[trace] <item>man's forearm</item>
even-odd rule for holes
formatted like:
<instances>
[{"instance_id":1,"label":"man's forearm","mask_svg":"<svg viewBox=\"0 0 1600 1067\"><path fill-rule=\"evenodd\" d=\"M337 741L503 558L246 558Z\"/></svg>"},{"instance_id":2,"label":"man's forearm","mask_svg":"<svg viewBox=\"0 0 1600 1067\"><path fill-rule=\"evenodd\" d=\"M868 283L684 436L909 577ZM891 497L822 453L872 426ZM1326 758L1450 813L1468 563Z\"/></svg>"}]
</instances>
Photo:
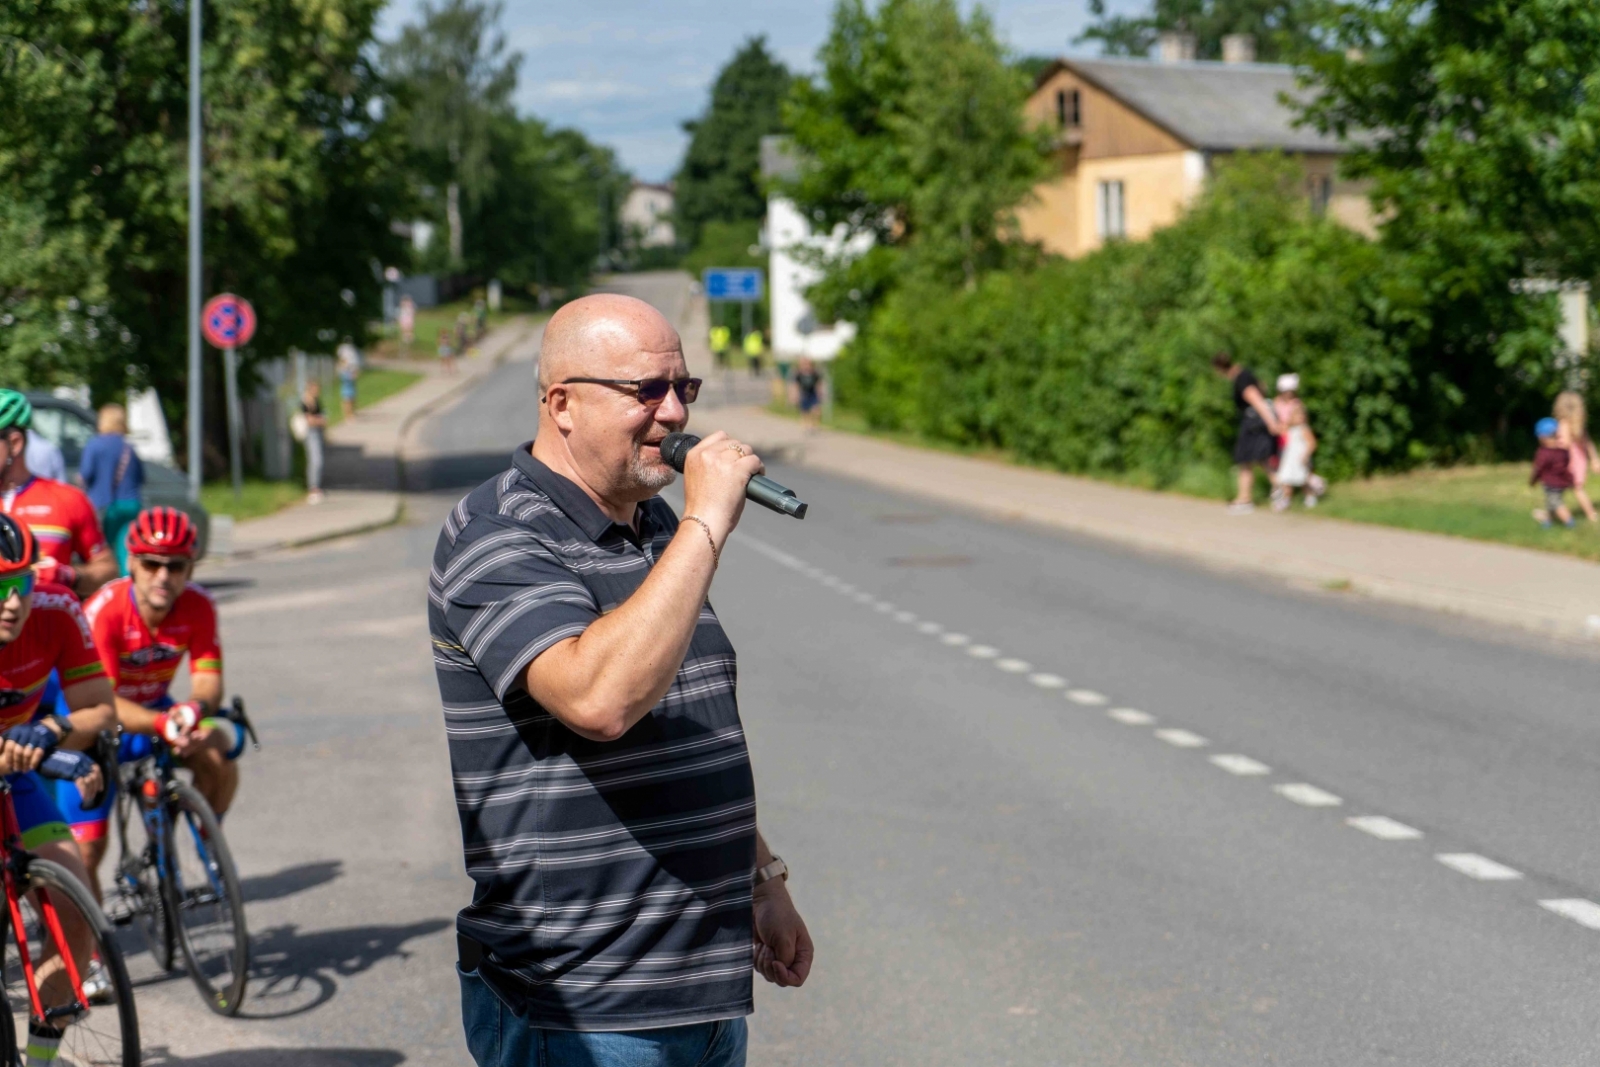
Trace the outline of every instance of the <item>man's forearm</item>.
<instances>
[{"instance_id":1,"label":"man's forearm","mask_svg":"<svg viewBox=\"0 0 1600 1067\"><path fill-rule=\"evenodd\" d=\"M575 732L594 740L613 740L623 735L661 700L682 665L708 592L715 567L710 543L698 523L686 521L639 588L621 605L589 626L583 634L552 647L535 659L525 673L525 686L533 698Z\"/></svg>"},{"instance_id":2,"label":"man's forearm","mask_svg":"<svg viewBox=\"0 0 1600 1067\"><path fill-rule=\"evenodd\" d=\"M102 586L116 576L117 568L115 558L109 551L76 567L77 578L74 590L82 599L86 599Z\"/></svg>"}]
</instances>

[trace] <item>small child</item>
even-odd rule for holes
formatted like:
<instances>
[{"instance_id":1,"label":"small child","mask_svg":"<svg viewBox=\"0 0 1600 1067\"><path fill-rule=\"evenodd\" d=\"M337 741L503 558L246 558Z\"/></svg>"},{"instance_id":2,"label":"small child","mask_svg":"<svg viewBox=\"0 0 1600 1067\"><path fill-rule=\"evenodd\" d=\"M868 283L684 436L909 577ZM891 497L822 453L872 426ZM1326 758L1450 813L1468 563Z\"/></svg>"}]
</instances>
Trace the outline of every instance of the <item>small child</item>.
<instances>
[{"instance_id":1,"label":"small child","mask_svg":"<svg viewBox=\"0 0 1600 1067\"><path fill-rule=\"evenodd\" d=\"M1312 472L1312 457L1319 443L1310 427L1304 405L1298 397L1299 378L1298 374L1283 374L1277 379L1277 394L1273 400L1274 411L1286 430L1280 441L1280 448L1272 493L1272 506L1275 511L1287 510L1291 506L1294 489L1302 489L1305 507L1314 508L1326 487L1326 481Z\"/></svg>"},{"instance_id":2,"label":"small child","mask_svg":"<svg viewBox=\"0 0 1600 1067\"><path fill-rule=\"evenodd\" d=\"M1533 510L1533 516L1543 528L1551 528L1553 518L1570 528L1574 521L1571 513L1564 503L1564 493L1573 487L1574 482L1570 467L1570 443L1565 439L1557 418L1545 417L1538 421L1535 430L1540 446L1535 455L1530 483L1542 486L1545 498L1545 507Z\"/></svg>"},{"instance_id":3,"label":"small child","mask_svg":"<svg viewBox=\"0 0 1600 1067\"><path fill-rule=\"evenodd\" d=\"M445 373L454 373L455 365L455 350L452 344L451 335L448 328L441 328L438 333L437 344L437 353L442 362Z\"/></svg>"}]
</instances>

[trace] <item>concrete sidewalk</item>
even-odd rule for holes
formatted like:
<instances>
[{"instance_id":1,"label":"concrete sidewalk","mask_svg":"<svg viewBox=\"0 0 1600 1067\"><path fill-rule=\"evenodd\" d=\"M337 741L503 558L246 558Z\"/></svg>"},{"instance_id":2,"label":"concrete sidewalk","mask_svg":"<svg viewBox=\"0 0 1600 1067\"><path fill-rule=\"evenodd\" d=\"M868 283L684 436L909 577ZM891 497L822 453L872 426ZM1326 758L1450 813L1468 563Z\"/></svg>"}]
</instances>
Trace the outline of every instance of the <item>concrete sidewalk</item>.
<instances>
[{"instance_id":1,"label":"concrete sidewalk","mask_svg":"<svg viewBox=\"0 0 1600 1067\"><path fill-rule=\"evenodd\" d=\"M1195 561L1211 567L1270 575L1298 585L1351 592L1383 600L1581 640L1600 639L1600 566L1571 557L1458 538L1262 510L1248 516L1229 515L1221 503L1110 485L1092 480L900 445L871 437L825 430L807 435L799 423L753 406L696 411L695 432L723 429L767 455L1010 520L1037 522Z\"/></svg>"},{"instance_id":2,"label":"concrete sidewalk","mask_svg":"<svg viewBox=\"0 0 1600 1067\"><path fill-rule=\"evenodd\" d=\"M403 511L403 450L406 431L421 417L441 407L473 387L500 364L511 358L530 357L542 334L543 323L523 316L488 333L478 347L478 355L458 360L455 374L446 374L435 363L398 364L423 370L423 379L331 428L327 435L324 500L319 505L300 503L263 517L236 524L226 556L239 558L360 533L397 522Z\"/></svg>"}]
</instances>

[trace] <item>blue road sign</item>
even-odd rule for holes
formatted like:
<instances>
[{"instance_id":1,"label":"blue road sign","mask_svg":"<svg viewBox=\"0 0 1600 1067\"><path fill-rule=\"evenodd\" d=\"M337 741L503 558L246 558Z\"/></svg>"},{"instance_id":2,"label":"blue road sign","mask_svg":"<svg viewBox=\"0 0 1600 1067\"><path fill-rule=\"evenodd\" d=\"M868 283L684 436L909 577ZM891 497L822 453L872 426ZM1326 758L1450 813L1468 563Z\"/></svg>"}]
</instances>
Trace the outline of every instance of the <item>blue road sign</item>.
<instances>
[{"instance_id":1,"label":"blue road sign","mask_svg":"<svg viewBox=\"0 0 1600 1067\"><path fill-rule=\"evenodd\" d=\"M761 298L763 286L763 272L758 268L706 268L703 273L704 290L708 299L714 301L755 301Z\"/></svg>"}]
</instances>

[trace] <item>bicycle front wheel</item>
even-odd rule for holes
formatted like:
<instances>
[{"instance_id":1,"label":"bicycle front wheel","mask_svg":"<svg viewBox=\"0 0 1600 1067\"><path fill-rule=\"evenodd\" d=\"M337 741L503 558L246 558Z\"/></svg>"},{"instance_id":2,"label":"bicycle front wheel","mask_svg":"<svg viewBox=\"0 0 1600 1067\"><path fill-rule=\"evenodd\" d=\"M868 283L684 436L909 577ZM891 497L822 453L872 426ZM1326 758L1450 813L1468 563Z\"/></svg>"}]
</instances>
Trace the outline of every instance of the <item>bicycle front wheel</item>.
<instances>
[{"instance_id":1,"label":"bicycle front wheel","mask_svg":"<svg viewBox=\"0 0 1600 1067\"><path fill-rule=\"evenodd\" d=\"M33 995L36 991L50 1030L36 1031L33 1040L60 1040L55 1062L63 1067L138 1067L140 1060L138 1025L131 982L109 921L83 885L64 868L52 861L32 858L27 861L21 906L23 928L13 932L17 946L24 946L34 971L31 985L14 945L7 948L4 964L4 981L11 1035L1 1055L6 1063L24 1064L31 1026L42 1022L33 1016ZM108 987L109 1004L91 1007L81 987L91 970L95 960ZM80 980L75 986L66 961L68 950Z\"/></svg>"},{"instance_id":2,"label":"bicycle front wheel","mask_svg":"<svg viewBox=\"0 0 1600 1067\"><path fill-rule=\"evenodd\" d=\"M171 795L170 865L166 875L169 915L173 916L186 966L208 1005L219 1014L235 1015L243 1002L248 975L249 945L240 886L230 851L213 811L200 794L184 782L174 782Z\"/></svg>"}]
</instances>

